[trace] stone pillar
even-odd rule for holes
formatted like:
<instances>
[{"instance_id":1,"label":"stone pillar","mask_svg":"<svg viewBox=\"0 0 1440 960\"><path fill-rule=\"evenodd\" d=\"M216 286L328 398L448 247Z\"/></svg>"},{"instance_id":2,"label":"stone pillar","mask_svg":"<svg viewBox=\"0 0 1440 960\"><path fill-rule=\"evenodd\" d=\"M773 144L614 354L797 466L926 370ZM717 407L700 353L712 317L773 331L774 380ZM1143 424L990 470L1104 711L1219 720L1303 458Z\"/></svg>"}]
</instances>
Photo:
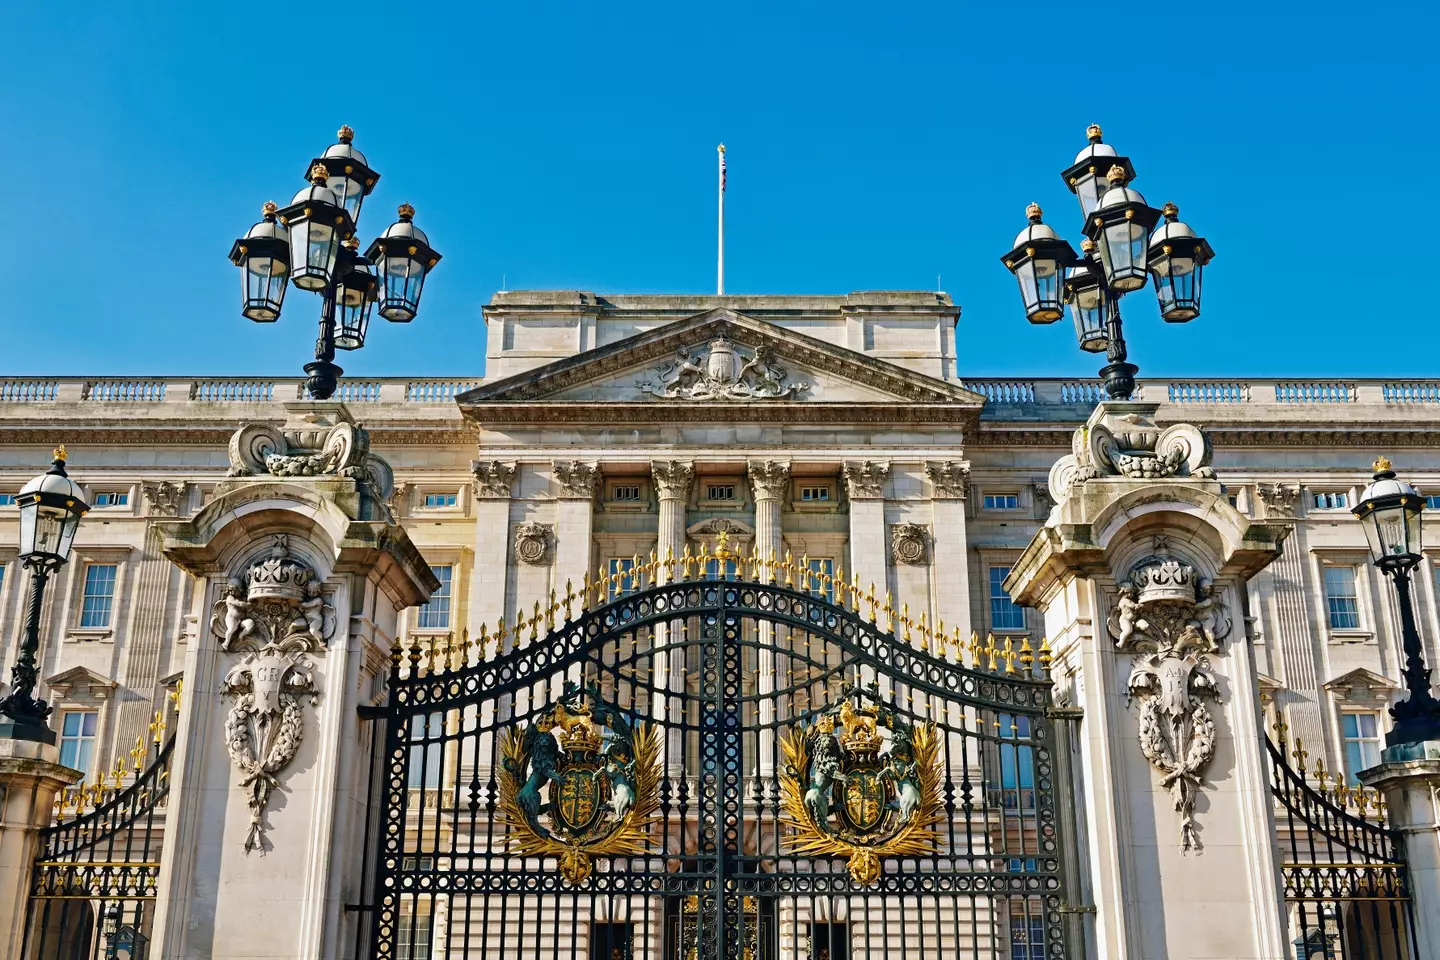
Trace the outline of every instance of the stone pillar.
<instances>
[{"instance_id":1,"label":"stone pillar","mask_svg":"<svg viewBox=\"0 0 1440 960\"><path fill-rule=\"evenodd\" d=\"M1251 523L1230 505L1210 466L1209 442L1197 428L1180 423L1161 430L1152 421L1157 404L1105 401L1076 436L1076 451L1053 467L1049 483L1058 505L1013 569L1005 587L1019 603L1042 610L1052 645L1059 702L1078 709L1077 835L1084 838L1078 880L1069 894L1072 917L1085 918L1084 955L1133 960L1164 956L1172 960L1277 960L1288 955L1254 653L1244 634L1247 580L1277 557L1288 527Z\"/></svg>"},{"instance_id":2,"label":"stone pillar","mask_svg":"<svg viewBox=\"0 0 1440 960\"><path fill-rule=\"evenodd\" d=\"M599 477L596 464L577 461L556 461L551 465L557 486L557 511L555 577L557 594L563 596L568 583L578 596L587 572L591 572L593 537L593 512ZM578 616L578 604L572 608L572 614Z\"/></svg>"},{"instance_id":3,"label":"stone pillar","mask_svg":"<svg viewBox=\"0 0 1440 960\"><path fill-rule=\"evenodd\" d=\"M0 737L0 960L21 960L27 908L34 864L38 848L38 831L52 823L56 796L66 787L80 780L83 773L57 764L58 748L54 745Z\"/></svg>"},{"instance_id":4,"label":"stone pillar","mask_svg":"<svg viewBox=\"0 0 1440 960\"><path fill-rule=\"evenodd\" d=\"M652 461L652 474L658 502L657 546L656 553L661 565L660 580L668 580L663 563L669 556L677 560L683 555L686 544L685 512L694 477L694 469L692 461ZM683 702L664 696L658 698L653 712L670 730L665 748L667 769L670 776L680 776L683 770L683 735L680 725L682 718L677 714L671 717L670 710L683 710ZM683 655L673 658L663 649L652 658L652 668L655 672L655 688L682 693L685 666ZM654 645L664 648L668 640L668 626L659 624L654 631Z\"/></svg>"},{"instance_id":5,"label":"stone pillar","mask_svg":"<svg viewBox=\"0 0 1440 960\"><path fill-rule=\"evenodd\" d=\"M752 461L747 465L755 503L755 546L763 563L783 555L781 508L789 487L790 465L788 461ZM768 780L774 772L774 738L775 704L772 695L776 688L775 625L764 621L759 626L760 651L757 660L757 690L759 701L758 719L763 728L759 746L759 774ZM775 580L773 568L765 567L764 580Z\"/></svg>"},{"instance_id":6,"label":"stone pillar","mask_svg":"<svg viewBox=\"0 0 1440 960\"><path fill-rule=\"evenodd\" d=\"M190 520L157 521L165 555L198 580L192 612L202 626L186 650L183 693L168 805L152 943L153 955L182 960L281 957L317 960L350 956L360 915L344 909L362 899L365 809L370 799L368 748L375 730L356 710L381 701L401 611L424 602L439 584L403 529L386 519L390 468L368 452L368 438L336 404L304 403L281 431L265 423L243 426L231 440L232 476L217 486L214 499Z\"/></svg>"},{"instance_id":7,"label":"stone pillar","mask_svg":"<svg viewBox=\"0 0 1440 960\"><path fill-rule=\"evenodd\" d=\"M886 614L877 611L887 591L887 549L884 513L884 495L890 467L888 462L860 461L845 463L843 470L849 504L850 533L849 538L850 566L862 592L875 591L877 607L876 622L881 631L894 629ZM875 682L876 676L871 668L862 666L861 681L867 684Z\"/></svg>"},{"instance_id":8,"label":"stone pillar","mask_svg":"<svg viewBox=\"0 0 1440 960\"><path fill-rule=\"evenodd\" d=\"M478 639L482 628L488 626L493 638L495 625L506 616L507 569L510 561L509 529L511 492L517 464L490 460L476 460L471 462L475 517L474 563L472 568L469 607L467 622L472 638Z\"/></svg>"},{"instance_id":9,"label":"stone pillar","mask_svg":"<svg viewBox=\"0 0 1440 960\"><path fill-rule=\"evenodd\" d=\"M936 622L943 623L952 636L957 629L962 640L968 640L971 630L968 540L966 522L966 511L969 482L969 464L953 461L926 463L926 474L931 484L933 527L933 555L932 564L937 601Z\"/></svg>"},{"instance_id":10,"label":"stone pillar","mask_svg":"<svg viewBox=\"0 0 1440 960\"><path fill-rule=\"evenodd\" d=\"M1440 957L1440 741L1388 746L1382 753L1382 764L1357 774L1361 782L1382 792L1388 809L1390 829L1399 835L1409 872L1410 890L1413 900L1412 918L1419 957Z\"/></svg>"}]
</instances>

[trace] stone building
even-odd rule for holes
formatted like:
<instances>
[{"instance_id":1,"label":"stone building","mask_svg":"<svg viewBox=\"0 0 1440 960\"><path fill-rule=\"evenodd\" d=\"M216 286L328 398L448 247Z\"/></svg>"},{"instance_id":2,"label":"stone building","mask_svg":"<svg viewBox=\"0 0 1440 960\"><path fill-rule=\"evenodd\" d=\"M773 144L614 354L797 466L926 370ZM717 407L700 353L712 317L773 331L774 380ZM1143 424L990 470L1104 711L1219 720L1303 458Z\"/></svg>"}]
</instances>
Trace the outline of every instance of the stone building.
<instances>
[{"instance_id":1,"label":"stone building","mask_svg":"<svg viewBox=\"0 0 1440 960\"><path fill-rule=\"evenodd\" d=\"M883 594L896 615L947 635L1040 649L1045 618L1011 602L1004 582L1052 510L1051 470L1102 396L1096 380L973 379L954 345L960 310L946 294L884 291L834 296L603 296L575 290L500 292L484 309L489 344L483 379L349 378L336 397L395 475L386 511L403 525L440 584L426 604L401 616L401 643L483 633L602 577L628 590L633 566L691 553L770 557ZM13 495L62 442L94 506L42 612L41 693L55 704L61 762L95 777L132 749L182 672L188 647L210 628L196 604L197 581L165 557L156 522L199 513L232 468L226 445L242 423L281 423L301 408L298 378L61 377L0 380L0 676L17 657L26 579L14 563L17 526ZM1349 511L1380 453L1423 491L1440 490L1440 384L1407 380L1142 380L1137 399L1158 404L1156 423L1199 423L1208 433L1225 495L1243 517L1289 528L1281 557L1250 580L1231 643L1251 645L1268 708L1325 768L1348 776L1378 762L1390 704L1402 685L1394 596L1368 561L1363 535ZM1440 592L1431 555L1417 580L1420 619L1432 664L1440 631ZM439 957L449 935L444 916L420 917L424 940ZM1027 931L1013 926L998 933L1016 958Z\"/></svg>"}]
</instances>

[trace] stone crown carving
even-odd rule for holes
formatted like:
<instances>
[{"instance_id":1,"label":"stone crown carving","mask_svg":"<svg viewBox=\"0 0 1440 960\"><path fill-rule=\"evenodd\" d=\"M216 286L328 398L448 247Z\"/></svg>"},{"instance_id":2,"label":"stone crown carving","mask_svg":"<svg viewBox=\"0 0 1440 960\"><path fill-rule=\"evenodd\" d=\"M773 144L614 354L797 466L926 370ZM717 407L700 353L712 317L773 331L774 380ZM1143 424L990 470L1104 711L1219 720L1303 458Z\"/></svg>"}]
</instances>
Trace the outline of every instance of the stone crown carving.
<instances>
[{"instance_id":1,"label":"stone crown carving","mask_svg":"<svg viewBox=\"0 0 1440 960\"><path fill-rule=\"evenodd\" d=\"M783 500L787 496L791 470L791 464L786 461L750 461L747 470L755 499Z\"/></svg>"},{"instance_id":2,"label":"stone crown carving","mask_svg":"<svg viewBox=\"0 0 1440 960\"><path fill-rule=\"evenodd\" d=\"M662 365L653 372L654 379L642 380L636 384L644 392L660 398L705 401L758 401L784 398L808 387L808 383L799 381L787 383L788 371L774 361L768 345L762 344L750 349L748 358L744 349L722 335L703 348L681 348L673 361Z\"/></svg>"},{"instance_id":3,"label":"stone crown carving","mask_svg":"<svg viewBox=\"0 0 1440 960\"><path fill-rule=\"evenodd\" d=\"M1266 519L1293 519L1297 517L1297 507L1300 495L1300 486L1296 484L1270 483L1271 484L1259 483L1255 488L1257 498L1264 507Z\"/></svg>"},{"instance_id":4,"label":"stone crown carving","mask_svg":"<svg viewBox=\"0 0 1440 960\"><path fill-rule=\"evenodd\" d=\"M1074 485L1098 478L1160 479L1178 477L1214 478L1210 441L1199 428L1190 424L1173 424L1162 429L1152 421L1159 404L1127 401L1106 401L1099 404L1085 425L1075 431L1072 440L1072 453L1059 459L1051 469L1048 486L1055 497L1063 499Z\"/></svg>"},{"instance_id":5,"label":"stone crown carving","mask_svg":"<svg viewBox=\"0 0 1440 960\"><path fill-rule=\"evenodd\" d=\"M552 461L553 476L560 487L560 497L566 499L593 499L597 493L600 475L596 464L573 460L569 461Z\"/></svg>"},{"instance_id":6,"label":"stone crown carving","mask_svg":"<svg viewBox=\"0 0 1440 960\"><path fill-rule=\"evenodd\" d=\"M652 461L651 468L657 494L660 499L688 499L694 478L694 464L689 461Z\"/></svg>"},{"instance_id":7,"label":"stone crown carving","mask_svg":"<svg viewBox=\"0 0 1440 960\"><path fill-rule=\"evenodd\" d=\"M970 474L968 465L954 461L926 463L926 474L932 485L934 497L938 499L967 499Z\"/></svg>"},{"instance_id":8,"label":"stone crown carving","mask_svg":"<svg viewBox=\"0 0 1440 960\"><path fill-rule=\"evenodd\" d=\"M486 461L474 460L471 464L473 495L478 499L509 499L516 471L516 465L512 463L505 463L495 460Z\"/></svg>"},{"instance_id":9,"label":"stone crown carving","mask_svg":"<svg viewBox=\"0 0 1440 960\"><path fill-rule=\"evenodd\" d=\"M142 492L152 515L171 517L178 516L183 508L187 486L185 482L160 481L162 482L142 482Z\"/></svg>"},{"instance_id":10,"label":"stone crown carving","mask_svg":"<svg viewBox=\"0 0 1440 960\"><path fill-rule=\"evenodd\" d=\"M523 522L516 528L514 550L516 558L525 563L535 565L543 563L548 556L553 540L552 528L548 525L536 522Z\"/></svg>"},{"instance_id":11,"label":"stone crown carving","mask_svg":"<svg viewBox=\"0 0 1440 960\"><path fill-rule=\"evenodd\" d=\"M846 463L843 470L843 476L847 486L848 495L852 499L875 499L884 497L884 486L889 474L890 466L887 462L864 461Z\"/></svg>"},{"instance_id":12,"label":"stone crown carving","mask_svg":"<svg viewBox=\"0 0 1440 960\"><path fill-rule=\"evenodd\" d=\"M892 556L895 562L909 565L920 564L926 561L928 554L929 530L925 525L910 523L899 523L892 526L891 548Z\"/></svg>"}]
</instances>

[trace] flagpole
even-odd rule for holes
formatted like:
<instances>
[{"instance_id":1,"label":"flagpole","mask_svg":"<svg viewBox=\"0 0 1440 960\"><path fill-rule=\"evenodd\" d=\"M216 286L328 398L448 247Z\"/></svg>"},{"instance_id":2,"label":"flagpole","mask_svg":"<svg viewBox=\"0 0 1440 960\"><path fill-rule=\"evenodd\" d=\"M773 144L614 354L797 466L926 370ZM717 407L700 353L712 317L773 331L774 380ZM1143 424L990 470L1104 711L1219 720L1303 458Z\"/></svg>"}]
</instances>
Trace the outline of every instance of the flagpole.
<instances>
[{"instance_id":1,"label":"flagpole","mask_svg":"<svg viewBox=\"0 0 1440 960\"><path fill-rule=\"evenodd\" d=\"M717 249L717 295L724 295L724 228L726 176L725 147L723 143L717 146L718 160L718 226Z\"/></svg>"}]
</instances>

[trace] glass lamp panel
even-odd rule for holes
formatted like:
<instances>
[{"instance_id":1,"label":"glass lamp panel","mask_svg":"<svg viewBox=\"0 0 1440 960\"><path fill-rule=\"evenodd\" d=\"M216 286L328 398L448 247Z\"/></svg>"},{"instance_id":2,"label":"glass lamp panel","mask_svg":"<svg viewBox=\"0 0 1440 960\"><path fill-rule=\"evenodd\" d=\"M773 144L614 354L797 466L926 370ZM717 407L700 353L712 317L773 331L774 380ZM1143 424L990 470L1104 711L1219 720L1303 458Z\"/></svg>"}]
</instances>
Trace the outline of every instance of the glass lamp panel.
<instances>
[{"instance_id":1,"label":"glass lamp panel","mask_svg":"<svg viewBox=\"0 0 1440 960\"><path fill-rule=\"evenodd\" d=\"M1406 534L1407 552L1413 554L1420 554L1422 549L1422 540L1421 519L1423 511L1423 500L1417 500L1406 512Z\"/></svg>"},{"instance_id":2,"label":"glass lamp panel","mask_svg":"<svg viewBox=\"0 0 1440 960\"><path fill-rule=\"evenodd\" d=\"M1062 272L1057 260L1046 258L1032 259L1034 292L1037 300L1034 305L1027 303L1027 314L1032 321L1041 322L1050 322L1060 319L1064 312L1061 289Z\"/></svg>"},{"instance_id":3,"label":"glass lamp panel","mask_svg":"<svg viewBox=\"0 0 1440 960\"><path fill-rule=\"evenodd\" d=\"M1033 316L1037 309L1039 300L1036 278L1035 261L1029 257L1020 262L1015 271L1015 276L1019 285L1025 312L1028 317Z\"/></svg>"},{"instance_id":4,"label":"glass lamp panel","mask_svg":"<svg viewBox=\"0 0 1440 960\"><path fill-rule=\"evenodd\" d=\"M1152 262L1151 268L1154 275L1160 312L1164 319L1171 322L1184 322L1199 315L1196 291L1199 269L1193 258L1170 255L1165 255Z\"/></svg>"},{"instance_id":5,"label":"glass lamp panel","mask_svg":"<svg viewBox=\"0 0 1440 960\"><path fill-rule=\"evenodd\" d=\"M29 504L21 507L19 511L20 527L18 544L21 557L33 553L37 535L36 524L36 515L37 505Z\"/></svg>"},{"instance_id":6,"label":"glass lamp panel","mask_svg":"<svg viewBox=\"0 0 1440 960\"><path fill-rule=\"evenodd\" d=\"M347 176L336 179L332 179L327 183L341 199L343 208L350 216L352 223L358 223L360 212L365 196L365 190L363 182L357 179Z\"/></svg>"},{"instance_id":7,"label":"glass lamp panel","mask_svg":"<svg viewBox=\"0 0 1440 960\"><path fill-rule=\"evenodd\" d=\"M241 314L257 322L272 322L278 319L285 294L288 268L283 262L266 258L262 263L262 269L256 271L250 267L256 263L255 259L248 261L242 274L245 286L245 304ZM277 272L270 268L277 263L282 268Z\"/></svg>"},{"instance_id":8,"label":"glass lamp panel","mask_svg":"<svg viewBox=\"0 0 1440 960\"><path fill-rule=\"evenodd\" d=\"M363 348L367 331L371 301L362 295L354 304L338 303L336 309L336 326L335 344L337 349L351 350Z\"/></svg>"},{"instance_id":9,"label":"glass lamp panel","mask_svg":"<svg viewBox=\"0 0 1440 960\"><path fill-rule=\"evenodd\" d=\"M68 562L82 514L66 511L61 520L62 526L58 547L56 554L62 563Z\"/></svg>"},{"instance_id":10,"label":"glass lamp panel","mask_svg":"<svg viewBox=\"0 0 1440 960\"><path fill-rule=\"evenodd\" d=\"M385 299L380 309L381 315L393 322L407 322L413 319L418 311L418 305L426 271L425 265L417 260L407 256L393 256L384 258Z\"/></svg>"},{"instance_id":11,"label":"glass lamp panel","mask_svg":"<svg viewBox=\"0 0 1440 960\"><path fill-rule=\"evenodd\" d=\"M1088 173L1078 179L1074 186L1075 192L1082 208L1083 217L1087 219L1099 206L1101 197L1109 187L1108 181L1094 173Z\"/></svg>"},{"instance_id":12,"label":"glass lamp panel","mask_svg":"<svg viewBox=\"0 0 1440 960\"><path fill-rule=\"evenodd\" d=\"M1073 301L1077 340L1082 349L1091 352L1102 352L1108 349L1108 338L1105 326L1105 305L1103 295L1098 286L1077 293Z\"/></svg>"},{"instance_id":13,"label":"glass lamp panel","mask_svg":"<svg viewBox=\"0 0 1440 960\"><path fill-rule=\"evenodd\" d=\"M1118 291L1127 292L1144 287L1148 278L1146 268L1146 231L1142 226L1129 220L1122 220L1106 226L1101 232L1100 241L1101 258L1111 287Z\"/></svg>"},{"instance_id":14,"label":"glass lamp panel","mask_svg":"<svg viewBox=\"0 0 1440 960\"><path fill-rule=\"evenodd\" d=\"M333 271L338 252L338 236L334 228L327 224L307 220L292 224L290 230L292 251L300 254L292 282L303 289L313 291L320 290L327 286Z\"/></svg>"},{"instance_id":15,"label":"glass lamp panel","mask_svg":"<svg viewBox=\"0 0 1440 960\"><path fill-rule=\"evenodd\" d=\"M38 505L33 514L33 537L26 552L37 555L48 556L60 556L62 541L64 537L64 512ZM69 539L73 539L73 530ZM25 546L22 540L22 551Z\"/></svg>"}]
</instances>

